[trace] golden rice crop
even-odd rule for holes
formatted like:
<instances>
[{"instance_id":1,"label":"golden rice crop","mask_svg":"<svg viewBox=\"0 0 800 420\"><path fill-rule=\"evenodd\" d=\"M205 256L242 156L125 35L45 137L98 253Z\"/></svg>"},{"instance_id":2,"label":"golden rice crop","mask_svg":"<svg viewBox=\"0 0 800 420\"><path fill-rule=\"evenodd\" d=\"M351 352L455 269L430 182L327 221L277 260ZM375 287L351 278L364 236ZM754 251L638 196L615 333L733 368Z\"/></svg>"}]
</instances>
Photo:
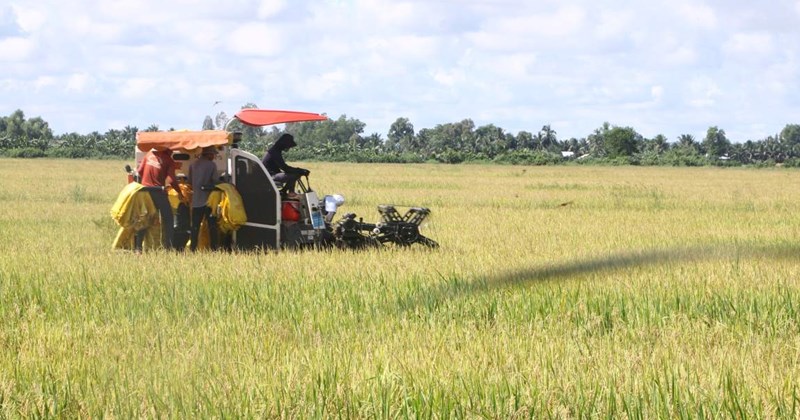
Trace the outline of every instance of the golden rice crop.
<instances>
[{"instance_id":1,"label":"golden rice crop","mask_svg":"<svg viewBox=\"0 0 800 420\"><path fill-rule=\"evenodd\" d=\"M0 417L198 417L595 417L799 417L800 411L800 294L798 171L786 169L591 167L526 167L467 165L384 165L309 163L313 188L323 193L341 192L348 199L342 210L375 221L377 203L426 206L434 211L423 232L443 245L433 252L422 248L348 251L181 254L156 251L140 255L110 250L116 229L108 212L124 181L123 161L0 160L0 413Z\"/></svg>"}]
</instances>

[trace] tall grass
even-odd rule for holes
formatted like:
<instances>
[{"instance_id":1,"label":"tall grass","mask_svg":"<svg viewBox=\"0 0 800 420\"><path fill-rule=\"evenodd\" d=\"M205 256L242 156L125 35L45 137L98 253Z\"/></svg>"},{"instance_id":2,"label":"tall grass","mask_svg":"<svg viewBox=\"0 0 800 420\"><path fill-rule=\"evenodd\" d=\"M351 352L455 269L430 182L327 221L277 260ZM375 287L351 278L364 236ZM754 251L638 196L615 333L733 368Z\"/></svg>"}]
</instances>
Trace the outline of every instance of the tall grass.
<instances>
[{"instance_id":1,"label":"tall grass","mask_svg":"<svg viewBox=\"0 0 800 420\"><path fill-rule=\"evenodd\" d=\"M629 417L764 417L797 418L800 414L800 269L797 258L800 206L795 199L796 171L698 168L531 168L478 166L311 164L317 191L344 193L345 208L373 221L377 203L429 206L434 212L424 231L443 245L439 250L410 249L357 252L134 254L109 250L116 229L107 213L124 180L123 162L0 160L0 337L0 417L438 417Z\"/></svg>"}]
</instances>

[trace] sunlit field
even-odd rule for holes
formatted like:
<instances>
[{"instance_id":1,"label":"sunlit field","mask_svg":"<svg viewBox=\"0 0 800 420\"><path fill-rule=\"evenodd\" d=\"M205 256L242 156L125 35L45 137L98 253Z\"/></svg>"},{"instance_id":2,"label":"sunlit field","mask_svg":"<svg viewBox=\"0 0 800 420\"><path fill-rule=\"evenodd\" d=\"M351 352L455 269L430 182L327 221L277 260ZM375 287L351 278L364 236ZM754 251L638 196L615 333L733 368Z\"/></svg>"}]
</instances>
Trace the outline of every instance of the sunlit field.
<instances>
[{"instance_id":1,"label":"sunlit field","mask_svg":"<svg viewBox=\"0 0 800 420\"><path fill-rule=\"evenodd\" d=\"M452 418L710 417L799 418L800 402L800 171L786 169L385 165L309 163L312 187L321 193L341 193L348 199L341 212L354 212L368 221L377 221L376 204L426 206L433 211L422 232L442 245L437 251L420 248L353 251L182 254L153 251L140 255L110 249L117 228L108 213L125 180L121 161L0 160L0 413L0 417L307 417Z\"/></svg>"}]
</instances>

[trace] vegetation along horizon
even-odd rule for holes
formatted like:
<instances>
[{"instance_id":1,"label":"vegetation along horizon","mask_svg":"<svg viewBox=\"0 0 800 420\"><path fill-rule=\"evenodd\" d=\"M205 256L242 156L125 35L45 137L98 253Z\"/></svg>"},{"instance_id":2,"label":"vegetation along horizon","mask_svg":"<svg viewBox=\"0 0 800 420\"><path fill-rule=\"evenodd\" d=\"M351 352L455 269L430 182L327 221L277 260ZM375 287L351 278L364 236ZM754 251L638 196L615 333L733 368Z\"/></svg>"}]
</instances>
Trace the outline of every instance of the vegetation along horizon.
<instances>
[{"instance_id":1,"label":"vegetation along horizon","mask_svg":"<svg viewBox=\"0 0 800 420\"><path fill-rule=\"evenodd\" d=\"M296 162L311 170L311 185L321 193L342 193L347 200L342 210L377 221L376 204L419 205L433 210L422 230L442 247L354 251L171 253L156 250L139 255L110 249L117 229L108 212L125 181L122 160L0 159L0 354L0 417L266 417L305 418L352 417L495 418L674 417L797 418L800 414L800 243L800 205L797 198L798 170L706 167L433 165L410 165Z\"/></svg>"},{"instance_id":2,"label":"vegetation along horizon","mask_svg":"<svg viewBox=\"0 0 800 420\"><path fill-rule=\"evenodd\" d=\"M546 123L537 131L522 130L514 133L490 123L478 126L469 118L428 128L415 127L408 118L399 117L388 128L385 137L377 132L365 133L366 124L356 118L343 115L323 121L292 123L280 127L250 127L233 120L223 111L214 117L206 116L201 126L184 128L208 130L225 129L242 133L240 147L260 155L285 131L293 134L300 140L291 153L294 160L367 162L378 163L437 163L490 162L506 164L545 165L567 164L590 165L698 166L800 166L800 124L787 123L782 128L774 127L775 134L759 139L729 138L723 127L709 126L703 137L685 133L670 139L662 133L647 138L632 127L605 122L586 136L566 138ZM17 110L5 117L0 117L0 156L24 158L132 158L138 127L129 126L104 132L54 134L48 123L40 117L27 118L22 110ZM160 131L159 126L154 124L140 131ZM257 108L256 104L248 103L241 108Z\"/></svg>"}]
</instances>

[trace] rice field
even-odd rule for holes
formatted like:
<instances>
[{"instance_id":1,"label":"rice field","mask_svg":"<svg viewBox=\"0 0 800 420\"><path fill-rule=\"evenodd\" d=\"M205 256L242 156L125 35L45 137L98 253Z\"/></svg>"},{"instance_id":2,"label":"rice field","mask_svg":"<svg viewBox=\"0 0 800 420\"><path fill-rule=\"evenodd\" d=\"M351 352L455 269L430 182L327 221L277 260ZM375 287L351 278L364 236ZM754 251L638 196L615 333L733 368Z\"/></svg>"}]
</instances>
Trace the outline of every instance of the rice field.
<instances>
[{"instance_id":1,"label":"rice field","mask_svg":"<svg viewBox=\"0 0 800 420\"><path fill-rule=\"evenodd\" d=\"M524 167L469 165L383 165L310 163L312 187L322 193L342 193L348 200L340 212L354 212L371 222L377 219L376 204L423 205L433 210L423 232L440 243L441 249L388 249L363 251L180 254L157 251L139 255L110 249L117 228L108 213L125 180L122 161L0 160L0 418L61 417L456 418L800 418L800 230L799 171L788 169L605 167Z\"/></svg>"}]
</instances>

